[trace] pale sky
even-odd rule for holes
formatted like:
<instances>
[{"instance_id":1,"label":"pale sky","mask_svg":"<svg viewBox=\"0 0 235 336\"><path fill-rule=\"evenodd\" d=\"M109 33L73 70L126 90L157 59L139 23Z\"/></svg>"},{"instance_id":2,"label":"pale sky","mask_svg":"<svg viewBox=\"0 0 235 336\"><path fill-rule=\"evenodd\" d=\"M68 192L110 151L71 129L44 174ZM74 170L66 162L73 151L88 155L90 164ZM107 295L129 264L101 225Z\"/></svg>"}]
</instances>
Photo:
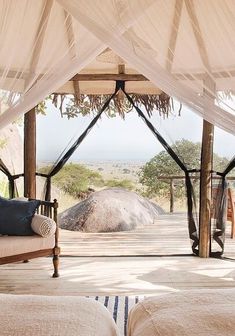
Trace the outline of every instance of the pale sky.
<instances>
[{"instance_id":1,"label":"pale sky","mask_svg":"<svg viewBox=\"0 0 235 336\"><path fill-rule=\"evenodd\" d=\"M72 161L89 161L94 160L98 161L107 160L138 160L145 161L150 159L163 149L150 131L134 110L126 115L126 119L122 120L118 115L116 118L109 118L103 114L102 119L98 122L72 157ZM37 124L37 151L38 161L46 161L55 160L73 137L73 142L82 132L91 120L92 116L86 117L78 116L80 117L68 120L65 117L62 119L59 112L51 103L48 107L47 116L38 115ZM170 145L176 140L185 139L195 142L201 142L202 123L202 119L192 112L187 108L183 107L181 113L181 117L175 116L171 116L165 120L159 117L157 111L151 119L154 125ZM219 129L215 129L215 138L214 151L220 155L230 158L235 154L235 137Z\"/></svg>"}]
</instances>

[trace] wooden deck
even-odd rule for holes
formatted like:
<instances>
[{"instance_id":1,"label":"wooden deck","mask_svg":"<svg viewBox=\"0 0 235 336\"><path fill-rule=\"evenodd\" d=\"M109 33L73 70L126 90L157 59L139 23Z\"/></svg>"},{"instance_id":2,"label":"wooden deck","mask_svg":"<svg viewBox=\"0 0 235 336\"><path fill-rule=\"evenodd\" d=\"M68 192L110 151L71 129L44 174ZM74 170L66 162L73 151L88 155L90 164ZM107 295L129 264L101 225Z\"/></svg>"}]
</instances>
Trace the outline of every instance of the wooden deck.
<instances>
[{"instance_id":1,"label":"wooden deck","mask_svg":"<svg viewBox=\"0 0 235 336\"><path fill-rule=\"evenodd\" d=\"M60 241L62 252L60 271L61 276L57 279L51 279L52 269L51 258L40 258L33 260L26 264L20 263L0 266L0 293L31 294L58 295L130 295L143 294L152 295L185 289L196 288L222 288L235 286L235 280L234 261L229 259L225 260L217 259L204 259L186 255L191 254L190 243L188 237L186 217L182 214L160 216L158 224L131 232L94 234L86 234L62 231ZM235 240L229 239L229 226L228 229L225 256L229 258L235 258ZM172 256L183 254L186 256Z\"/></svg>"},{"instance_id":2,"label":"wooden deck","mask_svg":"<svg viewBox=\"0 0 235 336\"><path fill-rule=\"evenodd\" d=\"M155 224L132 231L127 232L105 233L84 233L61 230L60 237L60 244L63 256L146 256L151 255L162 256L188 254L192 253L187 226L187 218L185 213L180 213L176 214L171 214L161 215ZM228 221L227 230L225 255L235 259L235 240L230 240L230 225Z\"/></svg>"}]
</instances>

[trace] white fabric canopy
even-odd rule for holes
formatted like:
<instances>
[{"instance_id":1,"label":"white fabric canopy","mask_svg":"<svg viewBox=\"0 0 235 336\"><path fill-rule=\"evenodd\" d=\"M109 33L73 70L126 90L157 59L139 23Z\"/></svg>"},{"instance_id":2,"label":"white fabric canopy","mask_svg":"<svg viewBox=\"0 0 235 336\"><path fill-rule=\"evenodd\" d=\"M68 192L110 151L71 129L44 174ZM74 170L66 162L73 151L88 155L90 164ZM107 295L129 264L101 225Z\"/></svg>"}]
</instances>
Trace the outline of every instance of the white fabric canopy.
<instances>
[{"instance_id":1,"label":"white fabric canopy","mask_svg":"<svg viewBox=\"0 0 235 336\"><path fill-rule=\"evenodd\" d=\"M51 93L57 90L76 74L86 69L96 57L108 47L121 57L133 69L147 77L154 85L191 108L205 119L235 135L235 114L233 109L228 107L218 96L215 104L216 93L220 91L235 91L235 0L78 0L36 0L0 0L0 75L1 105L0 128L4 126L33 107Z\"/></svg>"}]
</instances>

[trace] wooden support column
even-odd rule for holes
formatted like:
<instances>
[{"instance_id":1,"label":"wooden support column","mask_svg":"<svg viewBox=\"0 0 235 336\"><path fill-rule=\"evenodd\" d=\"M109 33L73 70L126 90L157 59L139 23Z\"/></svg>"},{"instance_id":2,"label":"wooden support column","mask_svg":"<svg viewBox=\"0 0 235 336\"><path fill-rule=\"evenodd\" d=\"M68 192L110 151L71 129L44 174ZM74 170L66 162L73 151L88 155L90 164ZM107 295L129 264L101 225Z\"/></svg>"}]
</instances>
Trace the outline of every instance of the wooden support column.
<instances>
[{"instance_id":1,"label":"wooden support column","mask_svg":"<svg viewBox=\"0 0 235 336\"><path fill-rule=\"evenodd\" d=\"M214 125L203 119L202 149L201 150L201 162L200 185L200 198L199 221L199 256L204 258L208 258L210 253L211 233L211 207L212 197L211 193L212 179L211 172L213 169L213 154L214 132ZM215 83L208 76L204 81L204 95L208 96L213 102L214 98L213 92L215 92Z\"/></svg>"},{"instance_id":2,"label":"wooden support column","mask_svg":"<svg viewBox=\"0 0 235 336\"><path fill-rule=\"evenodd\" d=\"M199 256L204 258L208 258L210 250L211 226L211 171L213 167L213 146L214 130L214 126L205 120L203 122L202 151L201 158L200 188L200 203L199 226Z\"/></svg>"},{"instance_id":3,"label":"wooden support column","mask_svg":"<svg viewBox=\"0 0 235 336\"><path fill-rule=\"evenodd\" d=\"M24 196L28 198L36 198L36 112L34 108L24 115L24 121Z\"/></svg>"},{"instance_id":4,"label":"wooden support column","mask_svg":"<svg viewBox=\"0 0 235 336\"><path fill-rule=\"evenodd\" d=\"M36 136L36 112L34 108L24 115L24 196L30 198L36 198ZM33 49L32 56L30 62L30 72L25 81L25 91L29 90L35 83L38 78L35 75L41 55L43 44L46 34L48 24L54 0L47 0L43 9L42 13L41 18L38 25L36 34L37 38Z\"/></svg>"},{"instance_id":5,"label":"wooden support column","mask_svg":"<svg viewBox=\"0 0 235 336\"><path fill-rule=\"evenodd\" d=\"M172 179L170 179L170 213L173 213L174 211L174 180Z\"/></svg>"},{"instance_id":6,"label":"wooden support column","mask_svg":"<svg viewBox=\"0 0 235 336\"><path fill-rule=\"evenodd\" d=\"M200 192L199 235L199 256L205 258L209 257L210 248L211 228L210 224L211 218L211 172L213 164L213 146L214 128L212 124L204 120L203 125L202 145L201 162L200 187ZM194 35L202 62L206 71L203 78L204 82L204 95L208 97L214 102L215 84L212 78L213 78L206 46L198 19L193 0L184 0L187 12L189 16Z\"/></svg>"}]
</instances>

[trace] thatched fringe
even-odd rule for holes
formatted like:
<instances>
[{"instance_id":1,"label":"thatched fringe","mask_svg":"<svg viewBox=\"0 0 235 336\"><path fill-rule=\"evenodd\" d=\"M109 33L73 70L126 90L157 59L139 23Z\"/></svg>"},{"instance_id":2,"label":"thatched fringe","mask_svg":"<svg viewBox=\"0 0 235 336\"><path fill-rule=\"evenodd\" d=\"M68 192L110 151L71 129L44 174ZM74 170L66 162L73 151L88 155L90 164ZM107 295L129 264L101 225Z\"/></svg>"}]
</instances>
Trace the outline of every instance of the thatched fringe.
<instances>
[{"instance_id":1,"label":"thatched fringe","mask_svg":"<svg viewBox=\"0 0 235 336\"><path fill-rule=\"evenodd\" d=\"M85 115L98 112L103 104L111 95L86 95L82 94L78 97L74 95L56 94L51 95L52 102L60 111L62 117L66 115L69 119L75 117L79 114ZM148 115L150 116L157 111L162 118L167 118L174 108L171 99L166 93L162 93L158 95L148 95L130 94L135 104L140 107L144 107L146 110ZM126 113L130 112L133 108L129 101L128 101L121 90L118 93L110 104L106 112L108 116L113 117L117 114L124 118Z\"/></svg>"},{"instance_id":2,"label":"thatched fringe","mask_svg":"<svg viewBox=\"0 0 235 336\"><path fill-rule=\"evenodd\" d=\"M158 111L160 116L167 117L168 117L171 111L172 111L172 107L171 103L170 98L167 94L163 93L159 94L161 95L136 95L134 94L130 95L137 106L142 105L144 106L149 116L151 116L153 112L157 110Z\"/></svg>"}]
</instances>

